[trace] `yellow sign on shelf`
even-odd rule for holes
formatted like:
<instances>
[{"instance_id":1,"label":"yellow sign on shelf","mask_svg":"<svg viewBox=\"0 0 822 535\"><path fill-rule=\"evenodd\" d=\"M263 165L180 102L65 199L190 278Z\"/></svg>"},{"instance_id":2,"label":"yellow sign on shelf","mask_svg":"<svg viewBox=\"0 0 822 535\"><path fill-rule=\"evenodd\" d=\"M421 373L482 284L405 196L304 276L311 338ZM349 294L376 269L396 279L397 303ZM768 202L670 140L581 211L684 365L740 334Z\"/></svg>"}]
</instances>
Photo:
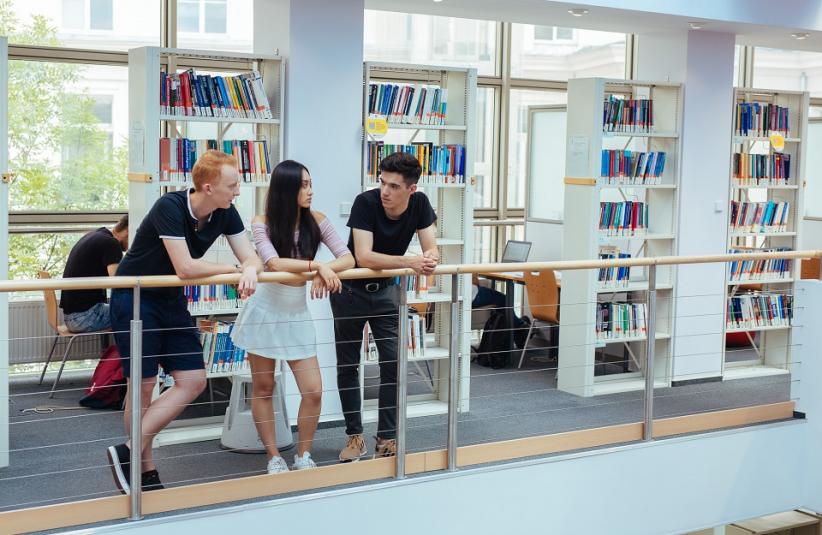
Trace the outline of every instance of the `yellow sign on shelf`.
<instances>
[{"instance_id":1,"label":"yellow sign on shelf","mask_svg":"<svg viewBox=\"0 0 822 535\"><path fill-rule=\"evenodd\" d=\"M773 149L778 152L783 152L785 145L785 139L783 135L779 133L772 133L769 137L770 142Z\"/></svg>"},{"instance_id":2,"label":"yellow sign on shelf","mask_svg":"<svg viewBox=\"0 0 822 535\"><path fill-rule=\"evenodd\" d=\"M382 117L369 117L366 122L366 130L368 134L372 135L376 135L383 136L387 133L388 129L388 124L386 119Z\"/></svg>"}]
</instances>

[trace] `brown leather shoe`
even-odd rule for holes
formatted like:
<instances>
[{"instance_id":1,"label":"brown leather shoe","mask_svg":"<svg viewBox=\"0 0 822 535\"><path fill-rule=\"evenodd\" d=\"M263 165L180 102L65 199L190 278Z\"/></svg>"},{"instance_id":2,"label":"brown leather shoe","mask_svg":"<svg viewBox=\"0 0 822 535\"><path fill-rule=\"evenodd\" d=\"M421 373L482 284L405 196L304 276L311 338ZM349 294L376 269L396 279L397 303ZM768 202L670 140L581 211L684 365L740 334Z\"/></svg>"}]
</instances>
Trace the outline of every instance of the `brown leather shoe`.
<instances>
[{"instance_id":1,"label":"brown leather shoe","mask_svg":"<svg viewBox=\"0 0 822 535\"><path fill-rule=\"evenodd\" d=\"M392 457L396 455L397 447L395 439L382 439L376 436L376 444L374 458L375 459L383 457Z\"/></svg>"},{"instance_id":2,"label":"brown leather shoe","mask_svg":"<svg viewBox=\"0 0 822 535\"><path fill-rule=\"evenodd\" d=\"M360 458L367 454L367 449L362 434L356 434L348 437L346 445L340 453L339 458L340 462L352 462L360 460Z\"/></svg>"}]
</instances>

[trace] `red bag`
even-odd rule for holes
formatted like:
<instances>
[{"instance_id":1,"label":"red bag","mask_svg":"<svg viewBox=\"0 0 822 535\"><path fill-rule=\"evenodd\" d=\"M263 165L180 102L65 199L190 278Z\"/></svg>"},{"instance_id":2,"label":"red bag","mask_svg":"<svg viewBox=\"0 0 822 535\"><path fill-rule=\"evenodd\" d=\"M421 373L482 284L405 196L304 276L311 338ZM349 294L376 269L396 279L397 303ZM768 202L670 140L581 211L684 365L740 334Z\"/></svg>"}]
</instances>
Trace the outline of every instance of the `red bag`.
<instances>
[{"instance_id":1,"label":"red bag","mask_svg":"<svg viewBox=\"0 0 822 535\"><path fill-rule=\"evenodd\" d=\"M119 352L116 345L110 345L103 353L93 374L91 386L85 391L85 395L79 401L79 405L93 409L105 409L122 410L125 399L127 388L121 365Z\"/></svg>"}]
</instances>

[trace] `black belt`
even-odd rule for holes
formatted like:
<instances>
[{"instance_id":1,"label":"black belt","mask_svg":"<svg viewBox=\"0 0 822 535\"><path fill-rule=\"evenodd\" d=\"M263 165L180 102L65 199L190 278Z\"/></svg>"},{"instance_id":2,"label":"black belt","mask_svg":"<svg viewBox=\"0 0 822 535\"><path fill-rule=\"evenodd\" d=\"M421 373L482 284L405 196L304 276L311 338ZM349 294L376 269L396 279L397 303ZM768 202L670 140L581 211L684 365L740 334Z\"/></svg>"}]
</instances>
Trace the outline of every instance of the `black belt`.
<instances>
[{"instance_id":1,"label":"black belt","mask_svg":"<svg viewBox=\"0 0 822 535\"><path fill-rule=\"evenodd\" d=\"M396 284L397 282L395 278L384 278L380 279L352 279L344 282L353 287L362 289L370 293L375 293Z\"/></svg>"}]
</instances>

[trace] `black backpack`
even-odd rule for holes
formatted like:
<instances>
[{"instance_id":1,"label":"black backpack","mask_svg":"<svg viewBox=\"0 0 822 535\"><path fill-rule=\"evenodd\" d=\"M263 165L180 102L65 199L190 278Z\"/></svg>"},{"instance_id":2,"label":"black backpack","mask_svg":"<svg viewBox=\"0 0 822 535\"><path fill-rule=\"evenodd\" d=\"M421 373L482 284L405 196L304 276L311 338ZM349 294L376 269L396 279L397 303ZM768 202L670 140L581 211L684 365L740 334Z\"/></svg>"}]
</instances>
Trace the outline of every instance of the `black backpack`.
<instances>
[{"instance_id":1,"label":"black backpack","mask_svg":"<svg viewBox=\"0 0 822 535\"><path fill-rule=\"evenodd\" d=\"M510 325L508 313L504 310L497 310L493 311L484 326L479 346L477 350L477 363L482 366L498 369L509 366L511 354L511 347L509 347Z\"/></svg>"}]
</instances>

